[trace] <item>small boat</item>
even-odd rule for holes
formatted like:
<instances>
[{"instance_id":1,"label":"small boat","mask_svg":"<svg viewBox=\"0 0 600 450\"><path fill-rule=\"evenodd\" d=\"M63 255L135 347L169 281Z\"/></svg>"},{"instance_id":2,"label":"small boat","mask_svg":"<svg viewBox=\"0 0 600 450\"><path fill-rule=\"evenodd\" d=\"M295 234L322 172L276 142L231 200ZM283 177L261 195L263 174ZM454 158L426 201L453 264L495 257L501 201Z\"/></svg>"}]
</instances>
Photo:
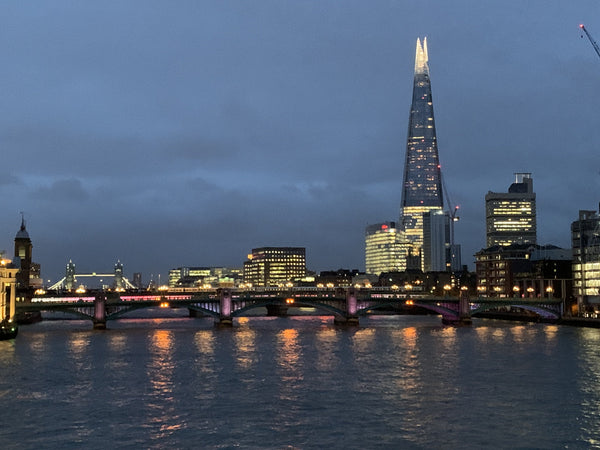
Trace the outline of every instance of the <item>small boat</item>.
<instances>
[{"instance_id":1,"label":"small boat","mask_svg":"<svg viewBox=\"0 0 600 450\"><path fill-rule=\"evenodd\" d=\"M12 320L5 320L0 323L0 340L6 340L13 339L17 336L18 332L18 327L16 322Z\"/></svg>"}]
</instances>

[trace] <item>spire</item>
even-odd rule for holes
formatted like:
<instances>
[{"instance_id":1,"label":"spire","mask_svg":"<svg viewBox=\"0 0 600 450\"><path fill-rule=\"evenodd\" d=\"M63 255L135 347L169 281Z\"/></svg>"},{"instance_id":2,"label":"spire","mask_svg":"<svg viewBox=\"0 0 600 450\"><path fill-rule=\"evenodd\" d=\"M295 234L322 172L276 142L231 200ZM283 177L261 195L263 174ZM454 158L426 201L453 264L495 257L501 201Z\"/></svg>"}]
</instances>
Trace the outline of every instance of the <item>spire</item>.
<instances>
[{"instance_id":1,"label":"spire","mask_svg":"<svg viewBox=\"0 0 600 450\"><path fill-rule=\"evenodd\" d=\"M26 226L24 218L24 214L25 213L21 212L22 218L22 220L20 228L15 238L16 239L30 239L30 238L26 229Z\"/></svg>"},{"instance_id":2,"label":"spire","mask_svg":"<svg viewBox=\"0 0 600 450\"><path fill-rule=\"evenodd\" d=\"M429 74L427 42L427 38L425 37L422 45L419 37L417 40L416 46L415 65L415 74Z\"/></svg>"}]
</instances>

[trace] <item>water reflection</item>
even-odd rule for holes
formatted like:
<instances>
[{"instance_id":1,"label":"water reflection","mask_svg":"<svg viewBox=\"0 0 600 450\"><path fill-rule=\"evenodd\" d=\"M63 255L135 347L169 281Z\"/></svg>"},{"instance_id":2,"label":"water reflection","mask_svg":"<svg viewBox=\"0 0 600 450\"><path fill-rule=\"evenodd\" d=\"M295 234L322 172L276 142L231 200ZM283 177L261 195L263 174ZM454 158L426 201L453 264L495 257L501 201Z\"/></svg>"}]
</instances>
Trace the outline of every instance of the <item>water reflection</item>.
<instances>
[{"instance_id":1,"label":"water reflection","mask_svg":"<svg viewBox=\"0 0 600 450\"><path fill-rule=\"evenodd\" d=\"M201 402L213 399L218 391L218 375L215 370L215 330L198 330L194 336L194 343L198 354L194 360L194 365L195 379L200 380L196 385L197 391L195 395L197 400Z\"/></svg>"},{"instance_id":2,"label":"water reflection","mask_svg":"<svg viewBox=\"0 0 600 450\"><path fill-rule=\"evenodd\" d=\"M175 367L173 351L174 347L174 339L173 332L169 330L155 330L150 337L149 349L150 353L150 360L147 367L147 375L151 389L146 405L148 413L147 424L151 431L150 436L151 440L159 440L171 434L184 426L184 422L180 420L180 416L176 414L176 408L174 402L174 384L173 375Z\"/></svg>"},{"instance_id":3,"label":"water reflection","mask_svg":"<svg viewBox=\"0 0 600 450\"><path fill-rule=\"evenodd\" d=\"M316 335L317 343L316 347L317 355L316 367L319 372L332 372L340 363L340 359L337 353L339 349L339 339L338 332L332 328L325 328L318 331Z\"/></svg>"},{"instance_id":4,"label":"water reflection","mask_svg":"<svg viewBox=\"0 0 600 450\"><path fill-rule=\"evenodd\" d=\"M579 361L582 372L578 378L578 383L582 394L581 415L581 425L582 439L590 444L590 446L597 448L599 443L598 439L598 424L600 420L600 392L598 389L600 382L600 354L598 350L600 343L600 330L596 329L581 328L580 332L582 338L580 342Z\"/></svg>"},{"instance_id":5,"label":"water reflection","mask_svg":"<svg viewBox=\"0 0 600 450\"><path fill-rule=\"evenodd\" d=\"M400 364L398 376L395 381L396 385L400 388L401 397L408 400L413 399L417 400L418 392L421 386L420 365L418 356L417 337L417 329L414 327L408 327L394 331L392 335L395 340L400 339L402 343L402 347L400 347Z\"/></svg>"},{"instance_id":6,"label":"water reflection","mask_svg":"<svg viewBox=\"0 0 600 450\"><path fill-rule=\"evenodd\" d=\"M281 331L277 335L277 356L276 356L278 372L280 376L280 400L296 400L298 397L298 390L303 379L302 364L301 365L302 350L298 342L298 330L294 329L286 329Z\"/></svg>"},{"instance_id":7,"label":"water reflection","mask_svg":"<svg viewBox=\"0 0 600 450\"><path fill-rule=\"evenodd\" d=\"M250 370L257 360L256 349L256 332L250 328L245 328L237 331L234 335L236 358L236 363L239 369L244 370Z\"/></svg>"}]
</instances>

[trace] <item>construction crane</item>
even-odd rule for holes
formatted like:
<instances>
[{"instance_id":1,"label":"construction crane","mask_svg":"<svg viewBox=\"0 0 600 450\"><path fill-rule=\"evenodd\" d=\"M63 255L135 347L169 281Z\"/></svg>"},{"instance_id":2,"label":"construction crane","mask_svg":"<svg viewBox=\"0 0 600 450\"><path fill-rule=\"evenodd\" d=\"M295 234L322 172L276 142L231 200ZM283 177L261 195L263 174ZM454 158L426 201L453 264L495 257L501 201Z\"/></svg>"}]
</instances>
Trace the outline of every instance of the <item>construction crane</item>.
<instances>
[{"instance_id":1,"label":"construction crane","mask_svg":"<svg viewBox=\"0 0 600 450\"><path fill-rule=\"evenodd\" d=\"M580 24L579 26L582 31L584 32L594 48L599 57L600 57L600 48L596 42L592 37L583 24Z\"/></svg>"}]
</instances>

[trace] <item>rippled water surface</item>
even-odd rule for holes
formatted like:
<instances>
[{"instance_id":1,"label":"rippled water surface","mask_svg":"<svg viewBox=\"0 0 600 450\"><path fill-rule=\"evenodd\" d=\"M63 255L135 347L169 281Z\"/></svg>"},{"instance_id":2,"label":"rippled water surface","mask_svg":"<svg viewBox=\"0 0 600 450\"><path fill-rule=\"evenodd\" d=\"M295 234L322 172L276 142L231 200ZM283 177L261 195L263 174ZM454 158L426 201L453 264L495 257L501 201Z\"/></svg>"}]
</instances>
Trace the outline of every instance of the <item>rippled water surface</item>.
<instances>
[{"instance_id":1,"label":"rippled water surface","mask_svg":"<svg viewBox=\"0 0 600 450\"><path fill-rule=\"evenodd\" d=\"M472 327L445 327L437 317L385 316L363 318L357 328L336 327L330 317L240 318L231 329L215 328L211 319L127 319L109 323L109 331L93 331L88 321L49 321L22 327L16 340L0 342L0 448L203 448L306 449L335 448L600 448L600 330L476 319Z\"/></svg>"}]
</instances>

